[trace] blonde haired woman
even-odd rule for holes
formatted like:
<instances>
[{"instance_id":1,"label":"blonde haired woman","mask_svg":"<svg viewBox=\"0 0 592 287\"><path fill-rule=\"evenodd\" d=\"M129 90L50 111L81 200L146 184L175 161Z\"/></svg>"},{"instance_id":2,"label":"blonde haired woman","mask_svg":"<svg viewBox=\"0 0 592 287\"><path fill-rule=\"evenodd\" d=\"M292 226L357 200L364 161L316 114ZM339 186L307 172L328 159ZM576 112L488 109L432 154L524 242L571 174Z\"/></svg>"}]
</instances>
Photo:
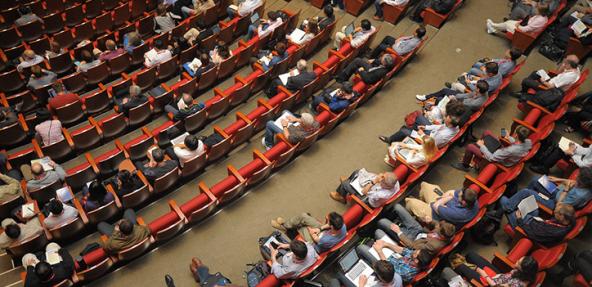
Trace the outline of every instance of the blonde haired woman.
<instances>
[{"instance_id":1,"label":"blonde haired woman","mask_svg":"<svg viewBox=\"0 0 592 287\"><path fill-rule=\"evenodd\" d=\"M395 165L399 158L403 158L406 163L415 168L418 168L428 163L434 156L438 150L434 140L432 137L426 135L422 137L422 144L398 142L393 142L388 149L388 153L384 161L391 166L395 166Z\"/></svg>"}]
</instances>

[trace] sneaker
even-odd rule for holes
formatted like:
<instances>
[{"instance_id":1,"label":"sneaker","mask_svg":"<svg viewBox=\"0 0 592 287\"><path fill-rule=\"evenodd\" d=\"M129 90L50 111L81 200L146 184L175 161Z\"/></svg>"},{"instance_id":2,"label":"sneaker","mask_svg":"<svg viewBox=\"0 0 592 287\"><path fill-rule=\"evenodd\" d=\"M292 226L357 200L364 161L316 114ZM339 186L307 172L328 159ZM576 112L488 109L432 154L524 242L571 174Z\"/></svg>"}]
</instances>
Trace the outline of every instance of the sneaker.
<instances>
[{"instance_id":1,"label":"sneaker","mask_svg":"<svg viewBox=\"0 0 592 287\"><path fill-rule=\"evenodd\" d=\"M284 223L282 222L283 223L278 222L277 218L276 220L271 220L271 226L275 229L286 232L286 228L282 225Z\"/></svg>"},{"instance_id":2,"label":"sneaker","mask_svg":"<svg viewBox=\"0 0 592 287\"><path fill-rule=\"evenodd\" d=\"M462 163L459 162L451 164L452 167L459 170L466 172L470 170L470 168Z\"/></svg>"},{"instance_id":3,"label":"sneaker","mask_svg":"<svg viewBox=\"0 0 592 287\"><path fill-rule=\"evenodd\" d=\"M449 82L445 82L445 86L448 88L451 88L452 86L453 85Z\"/></svg>"},{"instance_id":4,"label":"sneaker","mask_svg":"<svg viewBox=\"0 0 592 287\"><path fill-rule=\"evenodd\" d=\"M418 101L426 101L427 99L425 95L419 95L419 94L415 96Z\"/></svg>"},{"instance_id":5,"label":"sneaker","mask_svg":"<svg viewBox=\"0 0 592 287\"><path fill-rule=\"evenodd\" d=\"M165 282L167 287L175 287L175 284L173 278L172 279L171 275L167 274L165 276Z\"/></svg>"},{"instance_id":6,"label":"sneaker","mask_svg":"<svg viewBox=\"0 0 592 287\"><path fill-rule=\"evenodd\" d=\"M267 150L271 149L271 146L268 146L266 142L264 137L263 136L261 143L262 141L262 144L265 148Z\"/></svg>"},{"instance_id":7,"label":"sneaker","mask_svg":"<svg viewBox=\"0 0 592 287\"><path fill-rule=\"evenodd\" d=\"M486 25L487 29L487 33L492 34L497 32L495 28L493 26L493 21L491 19L487 19Z\"/></svg>"},{"instance_id":8,"label":"sneaker","mask_svg":"<svg viewBox=\"0 0 592 287\"><path fill-rule=\"evenodd\" d=\"M338 201L344 204L346 204L346 199L338 193L336 191L332 191L331 193L330 191L330 197L334 200Z\"/></svg>"}]
</instances>

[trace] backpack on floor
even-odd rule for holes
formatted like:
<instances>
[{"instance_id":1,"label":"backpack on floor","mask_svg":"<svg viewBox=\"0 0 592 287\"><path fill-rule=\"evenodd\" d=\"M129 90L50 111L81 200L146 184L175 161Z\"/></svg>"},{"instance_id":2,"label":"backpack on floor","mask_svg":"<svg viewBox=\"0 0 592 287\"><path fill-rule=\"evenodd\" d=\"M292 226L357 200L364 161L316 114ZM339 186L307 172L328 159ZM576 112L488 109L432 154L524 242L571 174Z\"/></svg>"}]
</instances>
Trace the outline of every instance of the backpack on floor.
<instances>
[{"instance_id":1,"label":"backpack on floor","mask_svg":"<svg viewBox=\"0 0 592 287\"><path fill-rule=\"evenodd\" d=\"M252 268L248 271L246 272L247 286L250 287L255 287L266 277L270 274L270 268L266 261L262 260L258 262L253 264L247 264L247 266L251 266Z\"/></svg>"},{"instance_id":2,"label":"backpack on floor","mask_svg":"<svg viewBox=\"0 0 592 287\"><path fill-rule=\"evenodd\" d=\"M503 213L493 209L488 211L480 221L472 228L470 232L472 237L476 242L486 245L498 245L493 235L499 230Z\"/></svg>"}]
</instances>

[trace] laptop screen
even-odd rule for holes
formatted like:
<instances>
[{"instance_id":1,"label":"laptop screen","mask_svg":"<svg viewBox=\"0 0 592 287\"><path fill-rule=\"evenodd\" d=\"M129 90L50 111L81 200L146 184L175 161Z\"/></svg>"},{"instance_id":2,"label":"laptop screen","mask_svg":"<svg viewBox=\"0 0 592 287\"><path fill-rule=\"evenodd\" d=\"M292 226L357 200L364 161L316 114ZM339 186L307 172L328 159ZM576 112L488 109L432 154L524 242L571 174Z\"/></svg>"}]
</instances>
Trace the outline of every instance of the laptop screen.
<instances>
[{"instance_id":1,"label":"laptop screen","mask_svg":"<svg viewBox=\"0 0 592 287\"><path fill-rule=\"evenodd\" d=\"M341 268L344 273L348 272L359 260L359 258L357 254L355 249L353 249L338 261Z\"/></svg>"},{"instance_id":2,"label":"laptop screen","mask_svg":"<svg viewBox=\"0 0 592 287\"><path fill-rule=\"evenodd\" d=\"M346 35L350 35L353 34L353 33L355 29L354 23L353 22L351 23L346 27L344 32L345 32Z\"/></svg>"},{"instance_id":3,"label":"laptop screen","mask_svg":"<svg viewBox=\"0 0 592 287\"><path fill-rule=\"evenodd\" d=\"M258 13L256 12L252 14L251 17L251 23L256 23L260 18Z\"/></svg>"}]
</instances>

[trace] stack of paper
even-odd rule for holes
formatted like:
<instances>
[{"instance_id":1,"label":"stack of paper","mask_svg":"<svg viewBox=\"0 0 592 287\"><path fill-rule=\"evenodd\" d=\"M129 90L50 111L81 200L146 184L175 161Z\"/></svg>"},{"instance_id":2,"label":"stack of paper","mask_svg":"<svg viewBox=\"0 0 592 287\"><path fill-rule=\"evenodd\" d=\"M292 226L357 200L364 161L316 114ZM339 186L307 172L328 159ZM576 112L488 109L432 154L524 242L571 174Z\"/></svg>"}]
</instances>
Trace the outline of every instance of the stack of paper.
<instances>
[{"instance_id":1,"label":"stack of paper","mask_svg":"<svg viewBox=\"0 0 592 287\"><path fill-rule=\"evenodd\" d=\"M26 203L28 204L23 204L22 207L21 214L23 218L30 218L34 216L35 216L35 207L34 203Z\"/></svg>"},{"instance_id":2,"label":"stack of paper","mask_svg":"<svg viewBox=\"0 0 592 287\"><path fill-rule=\"evenodd\" d=\"M290 39L294 40L295 41L302 39L305 35L306 33L304 31L297 28L295 29L294 29L292 33L289 35Z\"/></svg>"},{"instance_id":3,"label":"stack of paper","mask_svg":"<svg viewBox=\"0 0 592 287\"><path fill-rule=\"evenodd\" d=\"M537 73L541 78L542 81L547 81L551 78L550 77L544 69L541 69L537 71Z\"/></svg>"},{"instance_id":4,"label":"stack of paper","mask_svg":"<svg viewBox=\"0 0 592 287\"><path fill-rule=\"evenodd\" d=\"M518 204L518 208L523 217L528 214L538 209L538 205L536 201L536 199L534 195L532 195L524 199Z\"/></svg>"}]
</instances>

